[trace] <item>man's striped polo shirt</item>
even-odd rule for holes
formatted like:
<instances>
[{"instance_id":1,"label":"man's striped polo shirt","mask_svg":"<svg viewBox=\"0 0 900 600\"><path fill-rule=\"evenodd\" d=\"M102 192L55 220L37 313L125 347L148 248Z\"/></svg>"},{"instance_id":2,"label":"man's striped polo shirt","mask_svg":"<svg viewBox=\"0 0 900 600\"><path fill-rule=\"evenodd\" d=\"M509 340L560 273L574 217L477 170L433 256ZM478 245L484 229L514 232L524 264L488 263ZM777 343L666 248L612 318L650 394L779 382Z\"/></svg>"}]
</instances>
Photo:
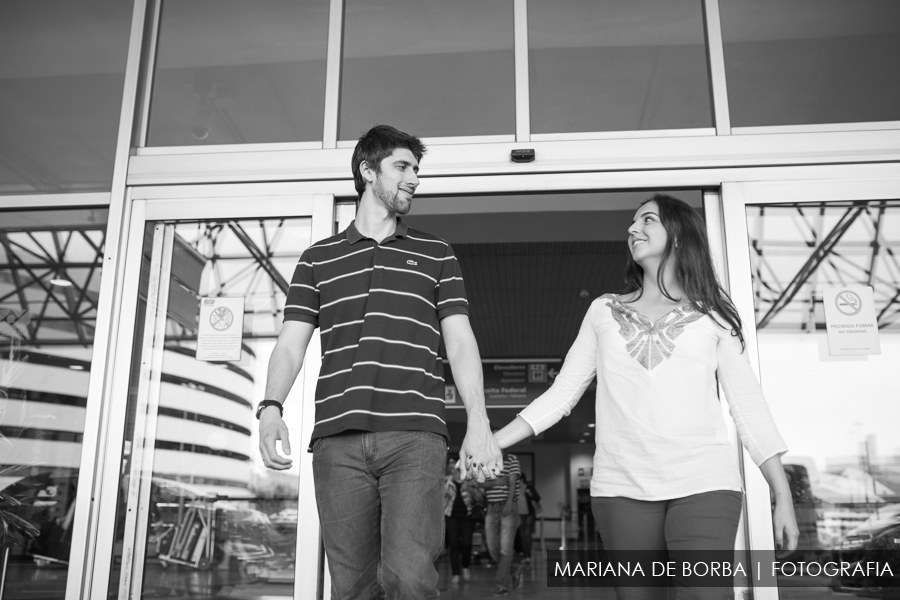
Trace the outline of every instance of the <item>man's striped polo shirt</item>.
<instances>
[{"instance_id":1,"label":"man's striped polo shirt","mask_svg":"<svg viewBox=\"0 0 900 600\"><path fill-rule=\"evenodd\" d=\"M311 440L350 430L375 431L427 431L449 437L445 421L443 365L439 355L441 319L454 314L469 314L460 266L448 243L435 236L408 227L399 217L395 233L379 243L362 235L353 223L342 233L314 244L302 254L294 274L284 309L284 319L304 321L320 328L322 344L322 364L315 396L315 425Z\"/></svg>"}]
</instances>

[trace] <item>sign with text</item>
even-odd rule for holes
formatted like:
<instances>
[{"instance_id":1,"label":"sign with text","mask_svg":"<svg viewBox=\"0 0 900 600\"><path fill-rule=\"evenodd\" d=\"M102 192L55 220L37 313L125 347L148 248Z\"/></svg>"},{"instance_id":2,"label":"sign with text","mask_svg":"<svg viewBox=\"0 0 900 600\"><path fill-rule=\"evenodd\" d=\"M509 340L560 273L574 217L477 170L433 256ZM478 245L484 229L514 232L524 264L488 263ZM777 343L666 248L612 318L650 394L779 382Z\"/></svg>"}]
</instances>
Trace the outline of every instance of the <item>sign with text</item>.
<instances>
[{"instance_id":1,"label":"sign with text","mask_svg":"<svg viewBox=\"0 0 900 600\"><path fill-rule=\"evenodd\" d=\"M486 406L504 406L517 407L527 405L549 388L559 371L561 360L527 360L515 359L507 361L497 361L483 362L484 393ZM449 365L445 364L444 372L445 384L445 401L447 405L461 404L460 395L454 381Z\"/></svg>"},{"instance_id":2,"label":"sign with text","mask_svg":"<svg viewBox=\"0 0 900 600\"><path fill-rule=\"evenodd\" d=\"M203 361L241 361L244 305L244 297L234 298L216 297L216 298L200 298L200 317L198 337L196 359Z\"/></svg>"},{"instance_id":3,"label":"sign with text","mask_svg":"<svg viewBox=\"0 0 900 600\"><path fill-rule=\"evenodd\" d=\"M823 288L823 297L829 354L833 356L847 356L877 354L881 353L875 309L873 288L866 286Z\"/></svg>"}]
</instances>

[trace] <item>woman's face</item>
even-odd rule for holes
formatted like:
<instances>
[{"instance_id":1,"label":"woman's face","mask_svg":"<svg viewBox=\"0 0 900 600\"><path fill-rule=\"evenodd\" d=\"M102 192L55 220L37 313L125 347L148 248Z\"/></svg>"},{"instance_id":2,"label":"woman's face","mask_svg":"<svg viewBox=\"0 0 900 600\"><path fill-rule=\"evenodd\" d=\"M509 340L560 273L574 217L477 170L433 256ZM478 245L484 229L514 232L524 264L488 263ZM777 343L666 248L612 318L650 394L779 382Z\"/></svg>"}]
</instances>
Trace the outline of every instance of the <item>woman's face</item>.
<instances>
[{"instance_id":1,"label":"woman's face","mask_svg":"<svg viewBox=\"0 0 900 600\"><path fill-rule=\"evenodd\" d=\"M636 263L642 265L649 261L659 261L665 249L668 237L659 215L659 207L654 200L639 207L635 214L633 221L628 230L628 244L632 257Z\"/></svg>"}]
</instances>

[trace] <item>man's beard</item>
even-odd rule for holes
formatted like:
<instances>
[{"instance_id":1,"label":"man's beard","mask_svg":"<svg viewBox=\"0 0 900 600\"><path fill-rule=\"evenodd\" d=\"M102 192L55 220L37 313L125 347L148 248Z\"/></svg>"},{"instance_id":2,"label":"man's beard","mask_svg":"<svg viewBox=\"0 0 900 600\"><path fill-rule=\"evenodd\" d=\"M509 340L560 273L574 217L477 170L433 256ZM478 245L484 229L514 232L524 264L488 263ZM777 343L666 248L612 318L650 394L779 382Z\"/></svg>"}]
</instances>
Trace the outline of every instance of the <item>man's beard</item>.
<instances>
[{"instance_id":1,"label":"man's beard","mask_svg":"<svg viewBox=\"0 0 900 600\"><path fill-rule=\"evenodd\" d=\"M400 215L404 215L408 213L411 207L411 200L405 200L401 198L399 190L396 190L392 193L385 189L381 181L380 177L376 177L373 188L374 194L390 211Z\"/></svg>"}]
</instances>

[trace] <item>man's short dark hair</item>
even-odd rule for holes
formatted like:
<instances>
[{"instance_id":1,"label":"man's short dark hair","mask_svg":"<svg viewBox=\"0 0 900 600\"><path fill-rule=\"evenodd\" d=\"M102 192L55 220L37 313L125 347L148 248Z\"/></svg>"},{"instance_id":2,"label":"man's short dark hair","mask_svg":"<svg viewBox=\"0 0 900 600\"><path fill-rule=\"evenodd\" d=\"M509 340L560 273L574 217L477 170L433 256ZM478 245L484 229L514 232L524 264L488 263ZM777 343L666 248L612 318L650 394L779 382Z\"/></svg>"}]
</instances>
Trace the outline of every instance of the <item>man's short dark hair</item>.
<instances>
[{"instance_id":1,"label":"man's short dark hair","mask_svg":"<svg viewBox=\"0 0 900 600\"><path fill-rule=\"evenodd\" d=\"M360 199L365 189L366 182L360 171L360 164L364 161L376 172L380 172L380 162L393 153L396 148L406 148L412 152L418 162L426 152L426 148L420 139L388 125L377 125L360 137L354 151L352 159L352 170L356 190Z\"/></svg>"}]
</instances>

